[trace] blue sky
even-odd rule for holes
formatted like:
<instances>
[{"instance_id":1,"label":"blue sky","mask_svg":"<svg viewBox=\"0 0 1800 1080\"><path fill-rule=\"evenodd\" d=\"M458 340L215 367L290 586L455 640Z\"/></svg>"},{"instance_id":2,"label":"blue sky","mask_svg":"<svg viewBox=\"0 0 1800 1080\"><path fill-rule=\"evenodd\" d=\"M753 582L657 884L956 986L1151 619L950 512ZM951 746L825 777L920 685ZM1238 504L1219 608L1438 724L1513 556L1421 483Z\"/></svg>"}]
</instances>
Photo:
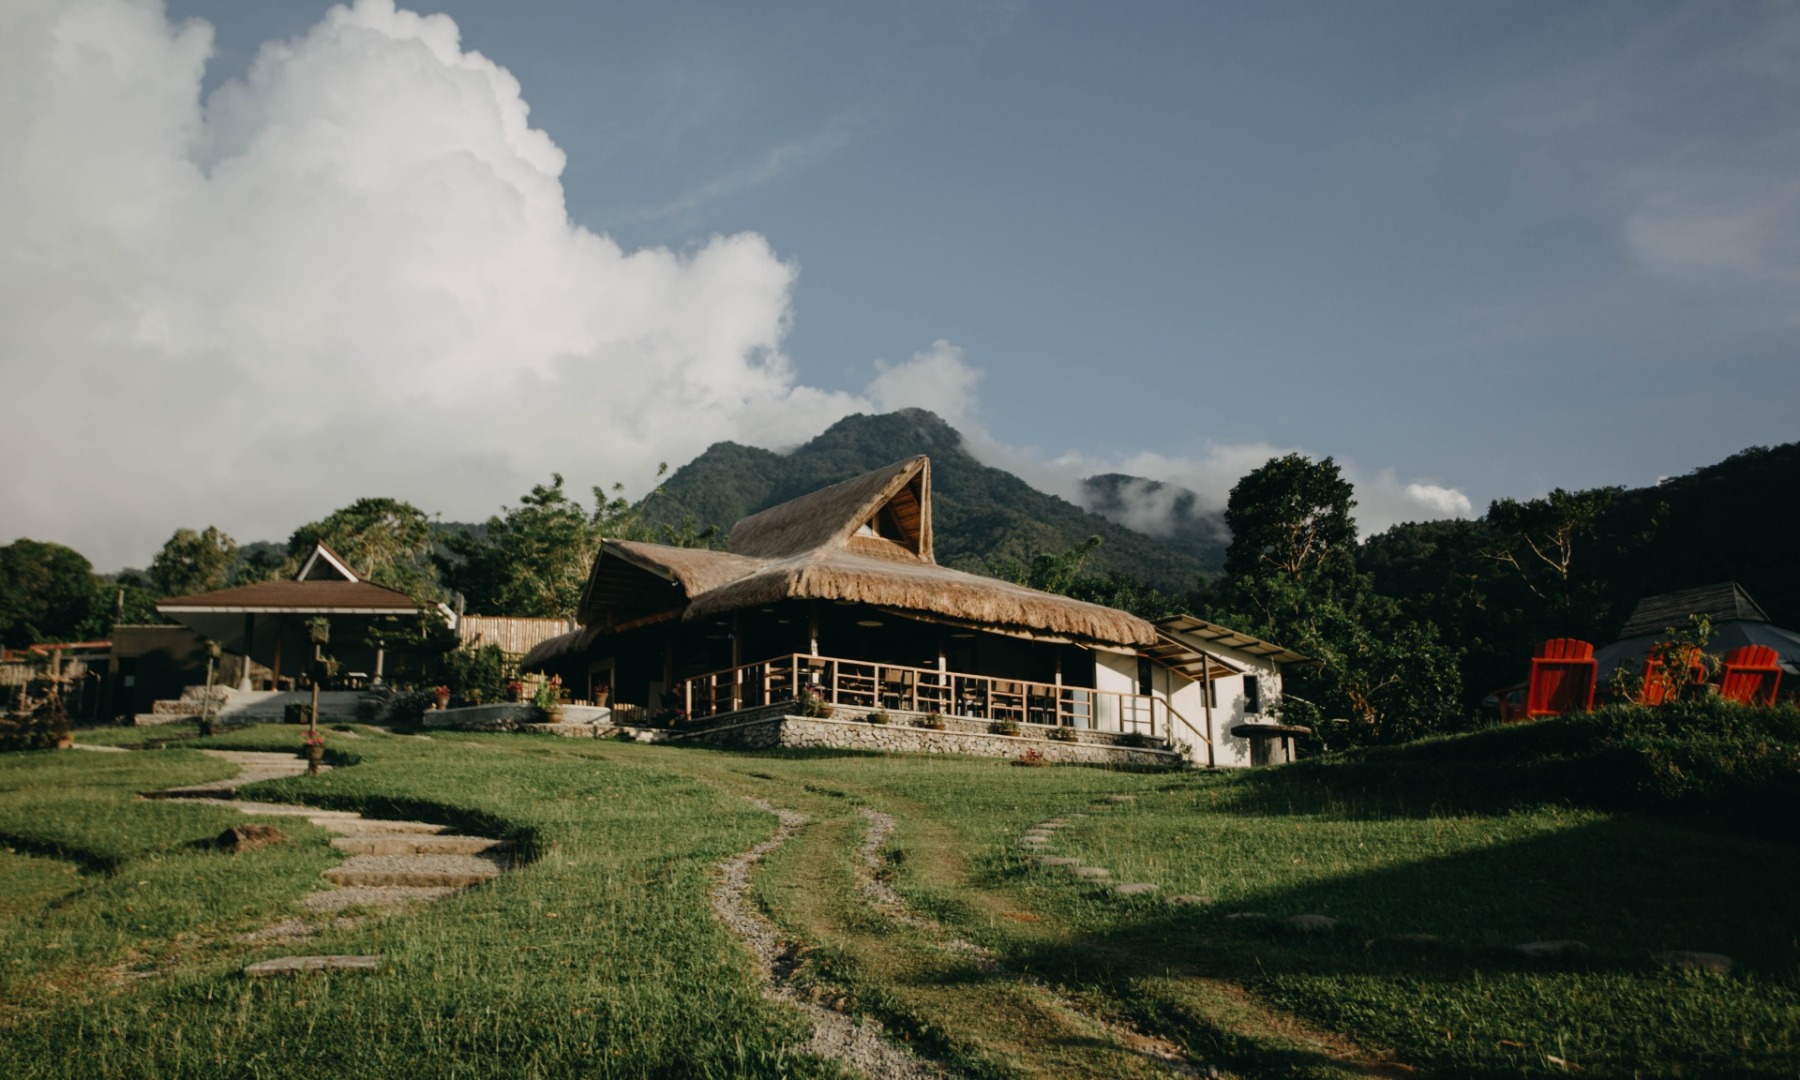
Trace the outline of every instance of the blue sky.
<instances>
[{"instance_id":1,"label":"blue sky","mask_svg":"<svg viewBox=\"0 0 1800 1080\"><path fill-rule=\"evenodd\" d=\"M691 257L719 237L756 236L791 274L775 349L826 423L848 401L903 405L911 398L871 388L876 362L959 374L917 399L976 429L988 456L1055 490L1071 474L1120 466L1222 495L1234 472L1264 451L1298 449L1351 464L1373 525L1508 496L1607 483L1640 484L1797 434L1796 291L1800 275L1800 6L1769 3L1509 3L1121 4L432 4L460 29L460 44L515 75L533 126L567 155L559 178L569 220L632 251L662 248ZM169 0L169 23L202 18L215 28L202 94L243 78L262 43L307 34L326 9L301 3ZM767 424L720 431L752 442ZM655 448L679 459L694 441Z\"/></svg>"}]
</instances>

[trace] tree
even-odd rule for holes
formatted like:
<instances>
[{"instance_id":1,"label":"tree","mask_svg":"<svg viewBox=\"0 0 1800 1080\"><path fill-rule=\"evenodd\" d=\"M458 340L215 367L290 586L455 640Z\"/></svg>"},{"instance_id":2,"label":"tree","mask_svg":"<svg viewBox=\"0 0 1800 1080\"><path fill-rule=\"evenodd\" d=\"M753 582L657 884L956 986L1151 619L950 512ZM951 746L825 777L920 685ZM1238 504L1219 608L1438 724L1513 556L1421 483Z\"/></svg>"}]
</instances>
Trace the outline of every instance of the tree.
<instances>
[{"instance_id":1,"label":"tree","mask_svg":"<svg viewBox=\"0 0 1800 1080\"><path fill-rule=\"evenodd\" d=\"M318 521L300 527L290 537L287 548L290 559L304 559L317 542L323 542L365 579L405 592L419 600L436 600L441 594L433 561L434 535L431 520L423 511L408 503L388 498L362 498Z\"/></svg>"},{"instance_id":2,"label":"tree","mask_svg":"<svg viewBox=\"0 0 1800 1080\"><path fill-rule=\"evenodd\" d=\"M158 597L184 596L222 588L229 582L232 569L237 560L238 547L234 539L209 525L202 533L186 528L177 529L152 561L148 572L151 585Z\"/></svg>"},{"instance_id":3,"label":"tree","mask_svg":"<svg viewBox=\"0 0 1800 1080\"><path fill-rule=\"evenodd\" d=\"M22 538L0 549L0 641L9 647L19 647L43 641L78 640L92 626L96 599L95 579L90 562L74 550L61 545Z\"/></svg>"},{"instance_id":4,"label":"tree","mask_svg":"<svg viewBox=\"0 0 1800 1080\"><path fill-rule=\"evenodd\" d=\"M1228 575L1240 579L1279 575L1292 582L1303 582L1348 568L1352 562L1357 529L1349 511L1355 506L1352 484L1342 479L1331 456L1316 462L1298 453L1271 460L1242 478L1232 489L1224 516L1233 536L1224 561Z\"/></svg>"},{"instance_id":5,"label":"tree","mask_svg":"<svg viewBox=\"0 0 1800 1080\"><path fill-rule=\"evenodd\" d=\"M1617 502L1622 489L1611 487L1572 492L1559 488L1542 498L1528 500L1500 499L1491 504L1486 520L1498 539L1485 553L1486 557L1509 572L1534 595L1566 611L1574 605L1578 553L1597 540L1604 518Z\"/></svg>"}]
</instances>

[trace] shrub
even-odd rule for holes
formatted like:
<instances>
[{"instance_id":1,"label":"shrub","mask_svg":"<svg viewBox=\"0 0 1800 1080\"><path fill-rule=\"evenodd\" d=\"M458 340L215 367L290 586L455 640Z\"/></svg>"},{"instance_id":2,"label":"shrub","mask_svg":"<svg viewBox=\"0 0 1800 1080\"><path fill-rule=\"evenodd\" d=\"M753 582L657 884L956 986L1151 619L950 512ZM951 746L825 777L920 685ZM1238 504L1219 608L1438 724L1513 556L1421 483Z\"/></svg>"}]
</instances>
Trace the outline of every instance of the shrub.
<instances>
[{"instance_id":1,"label":"shrub","mask_svg":"<svg viewBox=\"0 0 1800 1080\"><path fill-rule=\"evenodd\" d=\"M1019 725L1016 721L1009 719L1003 719L990 723L989 728L990 733L1009 736L1018 736L1021 730Z\"/></svg>"},{"instance_id":2,"label":"shrub","mask_svg":"<svg viewBox=\"0 0 1800 1080\"><path fill-rule=\"evenodd\" d=\"M946 724L943 717L935 711L915 720L915 726L926 729L941 731L946 729Z\"/></svg>"},{"instance_id":3,"label":"shrub","mask_svg":"<svg viewBox=\"0 0 1800 1080\"><path fill-rule=\"evenodd\" d=\"M1040 751L1034 748L1029 748L1018 758L1013 761L1013 765L1027 767L1038 767L1047 766L1049 762Z\"/></svg>"},{"instance_id":4,"label":"shrub","mask_svg":"<svg viewBox=\"0 0 1800 1080\"><path fill-rule=\"evenodd\" d=\"M292 702L284 706L284 723L307 725L312 718L312 706L306 703Z\"/></svg>"},{"instance_id":5,"label":"shrub","mask_svg":"<svg viewBox=\"0 0 1800 1080\"><path fill-rule=\"evenodd\" d=\"M809 690L802 690L795 703L797 715L810 718L830 718L833 714L833 708L821 698Z\"/></svg>"},{"instance_id":6,"label":"shrub","mask_svg":"<svg viewBox=\"0 0 1800 1080\"><path fill-rule=\"evenodd\" d=\"M868 723L875 725L886 725L891 723L892 719L889 713L884 709L879 709L867 714L864 718Z\"/></svg>"},{"instance_id":7,"label":"shrub","mask_svg":"<svg viewBox=\"0 0 1800 1080\"><path fill-rule=\"evenodd\" d=\"M1074 727L1057 726L1051 729L1047 737L1056 741L1071 743L1079 741Z\"/></svg>"},{"instance_id":8,"label":"shrub","mask_svg":"<svg viewBox=\"0 0 1800 1080\"><path fill-rule=\"evenodd\" d=\"M418 724L422 719L423 715L435 705L435 694L427 690L411 690L396 695L389 706L388 715L389 722L403 724Z\"/></svg>"}]
</instances>

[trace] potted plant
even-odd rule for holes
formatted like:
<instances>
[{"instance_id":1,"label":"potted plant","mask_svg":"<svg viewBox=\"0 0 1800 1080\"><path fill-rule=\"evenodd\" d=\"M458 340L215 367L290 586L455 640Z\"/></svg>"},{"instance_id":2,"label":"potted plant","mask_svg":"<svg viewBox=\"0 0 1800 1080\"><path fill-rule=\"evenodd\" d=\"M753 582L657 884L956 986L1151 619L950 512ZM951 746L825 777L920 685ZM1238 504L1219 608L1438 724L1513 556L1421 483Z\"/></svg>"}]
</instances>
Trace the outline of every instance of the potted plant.
<instances>
[{"instance_id":1,"label":"potted plant","mask_svg":"<svg viewBox=\"0 0 1800 1080\"><path fill-rule=\"evenodd\" d=\"M309 730L303 736L301 742L307 762L307 776L317 775L322 762L325 743L323 734L316 730Z\"/></svg>"},{"instance_id":2,"label":"potted plant","mask_svg":"<svg viewBox=\"0 0 1800 1080\"><path fill-rule=\"evenodd\" d=\"M561 695L561 681L559 675L552 675L550 679L539 685L534 701L537 708L543 712L548 723L560 723L562 710Z\"/></svg>"},{"instance_id":3,"label":"potted plant","mask_svg":"<svg viewBox=\"0 0 1800 1080\"><path fill-rule=\"evenodd\" d=\"M516 703L522 703L524 699L524 683L517 679L512 679L506 685L507 693L511 702Z\"/></svg>"},{"instance_id":4,"label":"potted plant","mask_svg":"<svg viewBox=\"0 0 1800 1080\"><path fill-rule=\"evenodd\" d=\"M610 694L610 684L605 682L597 683L593 688L593 698L595 706L606 707Z\"/></svg>"},{"instance_id":5,"label":"potted plant","mask_svg":"<svg viewBox=\"0 0 1800 1080\"><path fill-rule=\"evenodd\" d=\"M447 708L451 695L451 691L449 687L445 685L439 685L434 687L433 692L437 710L443 710Z\"/></svg>"}]
</instances>

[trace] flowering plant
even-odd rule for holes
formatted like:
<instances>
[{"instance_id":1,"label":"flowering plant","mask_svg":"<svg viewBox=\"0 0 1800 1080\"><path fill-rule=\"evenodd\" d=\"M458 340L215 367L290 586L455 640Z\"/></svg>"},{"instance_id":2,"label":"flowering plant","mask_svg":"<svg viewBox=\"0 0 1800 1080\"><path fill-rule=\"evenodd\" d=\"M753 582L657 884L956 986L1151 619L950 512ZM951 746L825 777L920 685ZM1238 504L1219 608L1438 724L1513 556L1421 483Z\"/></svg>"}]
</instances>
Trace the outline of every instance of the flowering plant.
<instances>
[{"instance_id":1,"label":"flowering plant","mask_svg":"<svg viewBox=\"0 0 1800 1080\"><path fill-rule=\"evenodd\" d=\"M433 688L433 695L440 698L448 698L451 694L451 689L446 685L438 685Z\"/></svg>"},{"instance_id":2,"label":"flowering plant","mask_svg":"<svg viewBox=\"0 0 1800 1080\"><path fill-rule=\"evenodd\" d=\"M515 679L510 681L505 685L508 693L516 697L523 693L524 685L522 681Z\"/></svg>"},{"instance_id":3,"label":"flowering plant","mask_svg":"<svg viewBox=\"0 0 1800 1080\"><path fill-rule=\"evenodd\" d=\"M553 675L550 679L540 684L536 692L534 703L538 708L547 712L554 711L560 708L560 699L562 683L559 675Z\"/></svg>"},{"instance_id":4,"label":"flowering plant","mask_svg":"<svg viewBox=\"0 0 1800 1080\"><path fill-rule=\"evenodd\" d=\"M316 730L310 730L302 735L301 741L302 747L323 747L325 744L325 739L323 733Z\"/></svg>"}]
</instances>

